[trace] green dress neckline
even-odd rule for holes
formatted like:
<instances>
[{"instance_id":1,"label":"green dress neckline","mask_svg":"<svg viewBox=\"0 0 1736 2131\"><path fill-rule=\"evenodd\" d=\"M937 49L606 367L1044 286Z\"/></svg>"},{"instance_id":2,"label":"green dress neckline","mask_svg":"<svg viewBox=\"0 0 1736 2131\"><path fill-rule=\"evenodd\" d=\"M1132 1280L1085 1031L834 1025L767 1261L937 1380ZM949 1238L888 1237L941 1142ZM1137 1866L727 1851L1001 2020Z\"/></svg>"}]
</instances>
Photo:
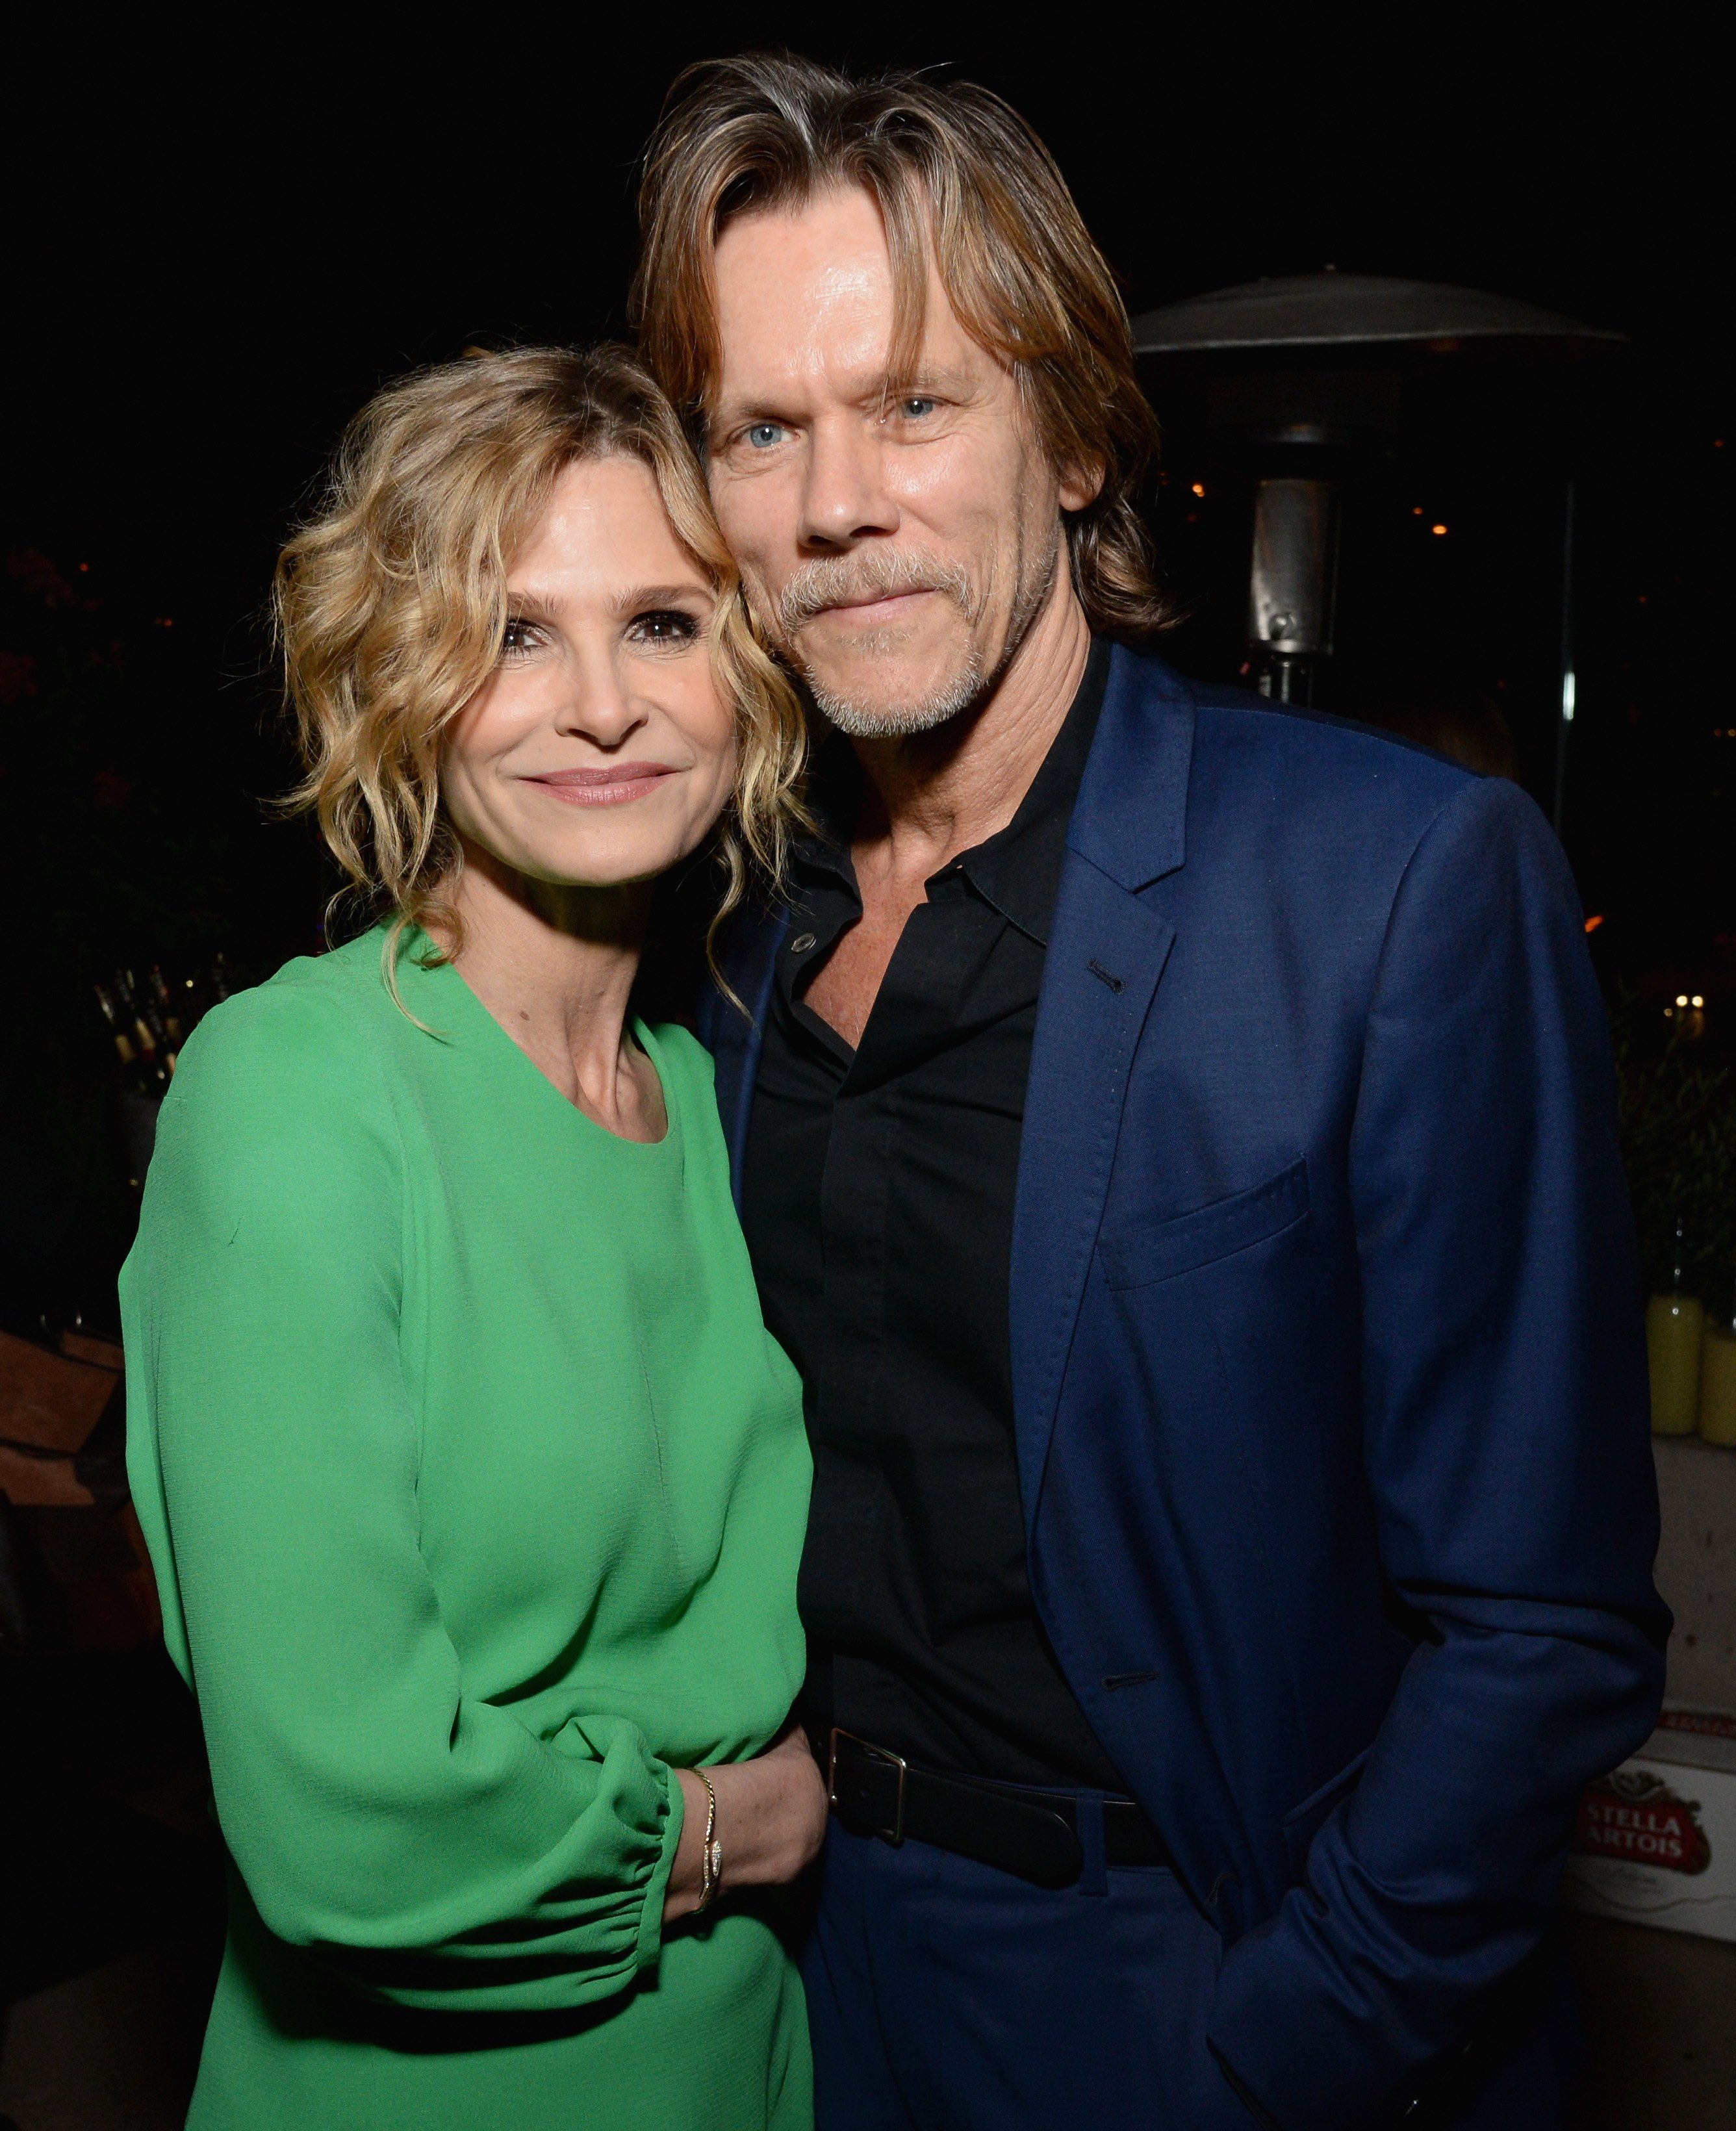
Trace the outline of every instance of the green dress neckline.
<instances>
[{"instance_id":1,"label":"green dress neckline","mask_svg":"<svg viewBox=\"0 0 1736 2131\"><path fill-rule=\"evenodd\" d=\"M650 1062L657 1079L665 1116L665 1131L657 1141L637 1141L613 1132L563 1094L477 995L453 962L445 960L429 964L420 960L421 951L435 945L420 927L407 928L399 953L400 984L405 966L415 972L418 981L433 985L438 995L449 1000L484 1043L492 1039L516 1061L516 1071L530 1073L562 1111L580 1120L584 1128L638 1156L654 1156L679 1144L679 1126L663 1049L650 1026L636 1015L630 1015L627 1026ZM432 1030L437 1040L446 1040L437 1024Z\"/></svg>"}]
</instances>

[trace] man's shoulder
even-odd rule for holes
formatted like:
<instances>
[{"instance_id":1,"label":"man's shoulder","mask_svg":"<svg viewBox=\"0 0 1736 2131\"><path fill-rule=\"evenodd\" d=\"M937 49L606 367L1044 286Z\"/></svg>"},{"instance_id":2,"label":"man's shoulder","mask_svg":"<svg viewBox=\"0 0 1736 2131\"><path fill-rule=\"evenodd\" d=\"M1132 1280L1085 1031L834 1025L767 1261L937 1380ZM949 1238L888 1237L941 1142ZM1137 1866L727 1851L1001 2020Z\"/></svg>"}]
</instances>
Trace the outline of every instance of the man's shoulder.
<instances>
[{"instance_id":1,"label":"man's shoulder","mask_svg":"<svg viewBox=\"0 0 1736 2131\"><path fill-rule=\"evenodd\" d=\"M1365 835L1416 833L1446 807L1497 783L1415 740L1336 713L1278 702L1245 689L1184 678L1158 658L1132 655L1125 672L1133 696L1144 698L1148 715L1184 716L1191 720L1187 807L1190 816L1224 810L1290 821L1337 818L1360 825Z\"/></svg>"},{"instance_id":2,"label":"man's shoulder","mask_svg":"<svg viewBox=\"0 0 1736 2131\"><path fill-rule=\"evenodd\" d=\"M1426 745L1393 731L1332 711L1273 701L1248 689L1188 679L1182 683L1193 703L1200 738L1207 743L1257 759L1281 761L1297 776L1316 775L1338 790L1345 778L1377 780L1441 799L1453 796L1482 775Z\"/></svg>"},{"instance_id":3,"label":"man's shoulder","mask_svg":"<svg viewBox=\"0 0 1736 2131\"><path fill-rule=\"evenodd\" d=\"M1559 850L1542 812L1514 783L1477 773L1423 745L1333 714L1273 702L1246 691L1188 680L1157 658L1123 654L1106 703L1073 837L1076 848L1125 885L1168 878L1179 893L1345 911L1386 909L1423 845L1451 850L1458 862L1486 872L1519 860L1560 873Z\"/></svg>"}]
</instances>

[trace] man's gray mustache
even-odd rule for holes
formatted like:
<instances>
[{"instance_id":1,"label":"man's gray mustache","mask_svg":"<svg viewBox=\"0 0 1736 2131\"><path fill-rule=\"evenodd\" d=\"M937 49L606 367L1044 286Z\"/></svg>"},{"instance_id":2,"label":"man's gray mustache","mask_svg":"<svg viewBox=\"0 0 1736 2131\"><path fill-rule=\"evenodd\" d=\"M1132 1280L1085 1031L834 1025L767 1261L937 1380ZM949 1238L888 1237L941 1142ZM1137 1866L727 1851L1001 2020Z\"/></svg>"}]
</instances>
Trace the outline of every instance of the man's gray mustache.
<instances>
[{"instance_id":1,"label":"man's gray mustache","mask_svg":"<svg viewBox=\"0 0 1736 2131\"><path fill-rule=\"evenodd\" d=\"M779 593L774 606L779 630L788 639L827 609L901 593L932 590L950 597L969 613L971 590L969 575L962 567L907 551L894 551L870 558L855 557L820 561L803 566Z\"/></svg>"}]
</instances>

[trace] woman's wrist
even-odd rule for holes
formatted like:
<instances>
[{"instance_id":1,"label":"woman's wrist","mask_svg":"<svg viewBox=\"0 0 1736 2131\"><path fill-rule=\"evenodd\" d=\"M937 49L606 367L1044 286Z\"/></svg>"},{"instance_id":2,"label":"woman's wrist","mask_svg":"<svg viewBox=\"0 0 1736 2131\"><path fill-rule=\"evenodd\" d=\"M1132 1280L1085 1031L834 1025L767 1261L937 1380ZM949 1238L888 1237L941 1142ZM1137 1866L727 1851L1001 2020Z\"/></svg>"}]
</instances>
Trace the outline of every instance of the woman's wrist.
<instances>
[{"instance_id":1,"label":"woman's wrist","mask_svg":"<svg viewBox=\"0 0 1736 2131\"><path fill-rule=\"evenodd\" d=\"M673 1771L683 1802L683 1825L664 1890L664 1920L666 1924L696 1910L703 1887L702 1849L708 1804L706 1792L696 1773L687 1769Z\"/></svg>"},{"instance_id":2,"label":"woman's wrist","mask_svg":"<svg viewBox=\"0 0 1736 2131\"><path fill-rule=\"evenodd\" d=\"M723 1846L717 1834L717 1798L713 1782L703 1769L693 1771L703 1785L707 1802L706 1822L701 1842L701 1887L695 1913L703 1913L721 1890L723 1867Z\"/></svg>"},{"instance_id":3,"label":"woman's wrist","mask_svg":"<svg viewBox=\"0 0 1736 2131\"><path fill-rule=\"evenodd\" d=\"M802 1735L793 1731L763 1755L750 1761L676 1771L683 1801L684 1823L665 1893L665 1921L696 1912L707 1899L707 1841L722 1845L723 1870L712 1875L712 1895L741 1885L784 1883L796 1877L814 1857L823 1836L826 1810L824 1785Z\"/></svg>"}]
</instances>

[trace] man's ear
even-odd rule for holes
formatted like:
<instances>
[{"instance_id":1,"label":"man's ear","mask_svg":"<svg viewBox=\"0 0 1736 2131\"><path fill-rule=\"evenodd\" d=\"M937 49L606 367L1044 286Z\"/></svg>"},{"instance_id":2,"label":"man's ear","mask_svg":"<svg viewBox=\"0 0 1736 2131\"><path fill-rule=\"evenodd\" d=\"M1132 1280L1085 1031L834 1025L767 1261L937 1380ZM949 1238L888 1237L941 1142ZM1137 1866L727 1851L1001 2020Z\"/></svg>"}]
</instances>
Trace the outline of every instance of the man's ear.
<instances>
[{"instance_id":1,"label":"man's ear","mask_svg":"<svg viewBox=\"0 0 1736 2131\"><path fill-rule=\"evenodd\" d=\"M1068 464L1060 469L1058 500L1063 511L1075 512L1085 508L1096 500L1102 490L1107 470L1101 460Z\"/></svg>"}]
</instances>

